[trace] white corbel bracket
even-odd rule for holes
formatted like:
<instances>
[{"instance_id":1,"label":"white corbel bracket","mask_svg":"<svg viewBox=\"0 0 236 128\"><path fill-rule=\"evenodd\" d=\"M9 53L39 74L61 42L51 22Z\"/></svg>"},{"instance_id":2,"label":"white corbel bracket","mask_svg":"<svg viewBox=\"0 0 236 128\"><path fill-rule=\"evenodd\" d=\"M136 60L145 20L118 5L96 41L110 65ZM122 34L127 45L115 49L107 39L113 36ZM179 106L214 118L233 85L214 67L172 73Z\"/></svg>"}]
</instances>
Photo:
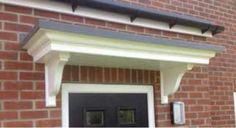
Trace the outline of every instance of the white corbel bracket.
<instances>
[{"instance_id":1,"label":"white corbel bracket","mask_svg":"<svg viewBox=\"0 0 236 128\"><path fill-rule=\"evenodd\" d=\"M56 53L52 55L51 54L50 59L45 60L45 87L46 93L45 91L46 101L46 106L49 107L55 107L56 105L56 97L60 89L61 85L62 78L63 72L64 67L68 60L70 56L70 54L68 53Z\"/></svg>"},{"instance_id":2,"label":"white corbel bracket","mask_svg":"<svg viewBox=\"0 0 236 128\"><path fill-rule=\"evenodd\" d=\"M168 102L168 96L175 93L178 89L180 85L180 83L185 72L192 69L193 67L193 65L191 64L180 64L182 65L177 65L173 67L169 68L162 68L160 69L161 81L161 103L163 104L167 104Z\"/></svg>"}]
</instances>

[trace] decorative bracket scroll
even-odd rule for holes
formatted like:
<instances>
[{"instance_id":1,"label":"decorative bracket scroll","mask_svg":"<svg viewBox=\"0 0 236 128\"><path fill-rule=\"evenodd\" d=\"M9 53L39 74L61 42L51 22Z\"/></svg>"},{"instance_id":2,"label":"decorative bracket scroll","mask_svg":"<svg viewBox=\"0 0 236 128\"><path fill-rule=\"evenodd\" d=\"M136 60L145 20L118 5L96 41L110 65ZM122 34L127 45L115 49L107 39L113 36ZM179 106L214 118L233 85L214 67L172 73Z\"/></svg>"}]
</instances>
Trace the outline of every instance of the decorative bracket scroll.
<instances>
[{"instance_id":1,"label":"decorative bracket scroll","mask_svg":"<svg viewBox=\"0 0 236 128\"><path fill-rule=\"evenodd\" d=\"M178 89L180 85L181 80L184 74L187 70L191 70L193 66L192 64L183 64L170 68L164 68L160 70L161 76L161 103L163 104L167 104L168 102L168 96L176 92Z\"/></svg>"},{"instance_id":2,"label":"decorative bracket scroll","mask_svg":"<svg viewBox=\"0 0 236 128\"><path fill-rule=\"evenodd\" d=\"M46 93L45 91L46 105L48 107L55 107L56 105L56 96L58 93L60 89L62 79L63 71L65 65L70 57L70 54L68 53L54 53L56 54L52 54L49 59L46 60L45 65L45 87Z\"/></svg>"}]
</instances>

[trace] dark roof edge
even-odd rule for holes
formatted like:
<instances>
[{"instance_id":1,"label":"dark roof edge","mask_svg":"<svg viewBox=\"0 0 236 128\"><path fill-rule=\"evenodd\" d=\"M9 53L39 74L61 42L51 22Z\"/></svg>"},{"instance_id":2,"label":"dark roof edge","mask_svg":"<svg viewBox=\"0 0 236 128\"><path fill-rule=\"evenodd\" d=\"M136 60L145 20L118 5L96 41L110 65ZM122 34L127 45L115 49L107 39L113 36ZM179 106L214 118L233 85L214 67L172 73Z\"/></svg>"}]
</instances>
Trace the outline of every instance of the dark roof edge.
<instances>
[{"instance_id":1,"label":"dark roof edge","mask_svg":"<svg viewBox=\"0 0 236 128\"><path fill-rule=\"evenodd\" d=\"M77 6L85 6L102 10L120 13L130 15L130 17L131 23L137 17L142 17L150 19L163 21L169 23L170 29L176 24L179 24L189 26L196 27L201 29L202 33L205 33L207 31L211 31L213 36L214 35L220 33L224 31L224 27L222 26L216 25L211 22L207 20L187 15L179 14L176 13L163 11L151 8L149 8L135 4L129 4L129 3L118 0L56 0L58 1L69 2L72 4L72 8L74 11Z\"/></svg>"},{"instance_id":2,"label":"dark roof edge","mask_svg":"<svg viewBox=\"0 0 236 128\"><path fill-rule=\"evenodd\" d=\"M32 30L21 42L22 46L26 44L30 39L37 31L37 30L41 28L54 30L59 31L63 31L67 32L78 33L87 35L96 36L100 37L117 39L124 40L140 42L152 43L153 44L166 45L180 47L197 49L214 51L217 52L221 52L225 50L225 47L216 45L200 43L198 42L193 42L178 40L169 39L153 37L149 36L133 34L132 33L120 32L109 30L91 27L86 26L69 24L65 23L58 22L45 20L39 20L38 23Z\"/></svg>"}]
</instances>

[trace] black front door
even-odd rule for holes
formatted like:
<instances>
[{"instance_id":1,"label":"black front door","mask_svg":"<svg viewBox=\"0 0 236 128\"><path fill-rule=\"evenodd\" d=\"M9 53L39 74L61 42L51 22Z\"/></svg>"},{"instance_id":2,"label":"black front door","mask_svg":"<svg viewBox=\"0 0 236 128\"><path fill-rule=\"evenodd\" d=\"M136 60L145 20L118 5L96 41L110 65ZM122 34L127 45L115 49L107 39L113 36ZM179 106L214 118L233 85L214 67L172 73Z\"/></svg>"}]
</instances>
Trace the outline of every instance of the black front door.
<instances>
[{"instance_id":1,"label":"black front door","mask_svg":"<svg viewBox=\"0 0 236 128\"><path fill-rule=\"evenodd\" d=\"M96 93L91 94L87 93L69 93L69 126L72 127L128 127L148 127L147 100L147 94L129 94L111 93L113 94L107 93Z\"/></svg>"}]
</instances>

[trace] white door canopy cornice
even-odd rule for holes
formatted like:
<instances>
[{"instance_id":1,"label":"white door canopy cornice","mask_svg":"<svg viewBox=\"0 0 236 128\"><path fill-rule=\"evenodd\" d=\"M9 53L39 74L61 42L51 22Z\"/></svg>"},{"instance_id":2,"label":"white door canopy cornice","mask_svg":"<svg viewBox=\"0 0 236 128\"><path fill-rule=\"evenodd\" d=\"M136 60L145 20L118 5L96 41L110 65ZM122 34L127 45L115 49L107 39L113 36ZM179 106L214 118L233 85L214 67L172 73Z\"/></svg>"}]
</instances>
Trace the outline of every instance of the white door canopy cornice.
<instances>
[{"instance_id":1,"label":"white door canopy cornice","mask_svg":"<svg viewBox=\"0 0 236 128\"><path fill-rule=\"evenodd\" d=\"M183 75L186 71L191 69L196 64L208 64L210 58L214 57L216 53L224 51L224 47L220 46L183 41L166 39L134 34L101 29L78 25L74 25L50 21L40 20L38 25L36 25L32 32L27 35L22 42L23 48L32 56L34 61L38 63L44 63L45 65L46 106L56 106L56 96L61 85L61 80L63 69L65 64L95 66L122 68L144 69L155 70L160 70L161 74L161 95L162 103L168 103L168 96L176 92L178 88Z\"/></svg>"}]
</instances>

